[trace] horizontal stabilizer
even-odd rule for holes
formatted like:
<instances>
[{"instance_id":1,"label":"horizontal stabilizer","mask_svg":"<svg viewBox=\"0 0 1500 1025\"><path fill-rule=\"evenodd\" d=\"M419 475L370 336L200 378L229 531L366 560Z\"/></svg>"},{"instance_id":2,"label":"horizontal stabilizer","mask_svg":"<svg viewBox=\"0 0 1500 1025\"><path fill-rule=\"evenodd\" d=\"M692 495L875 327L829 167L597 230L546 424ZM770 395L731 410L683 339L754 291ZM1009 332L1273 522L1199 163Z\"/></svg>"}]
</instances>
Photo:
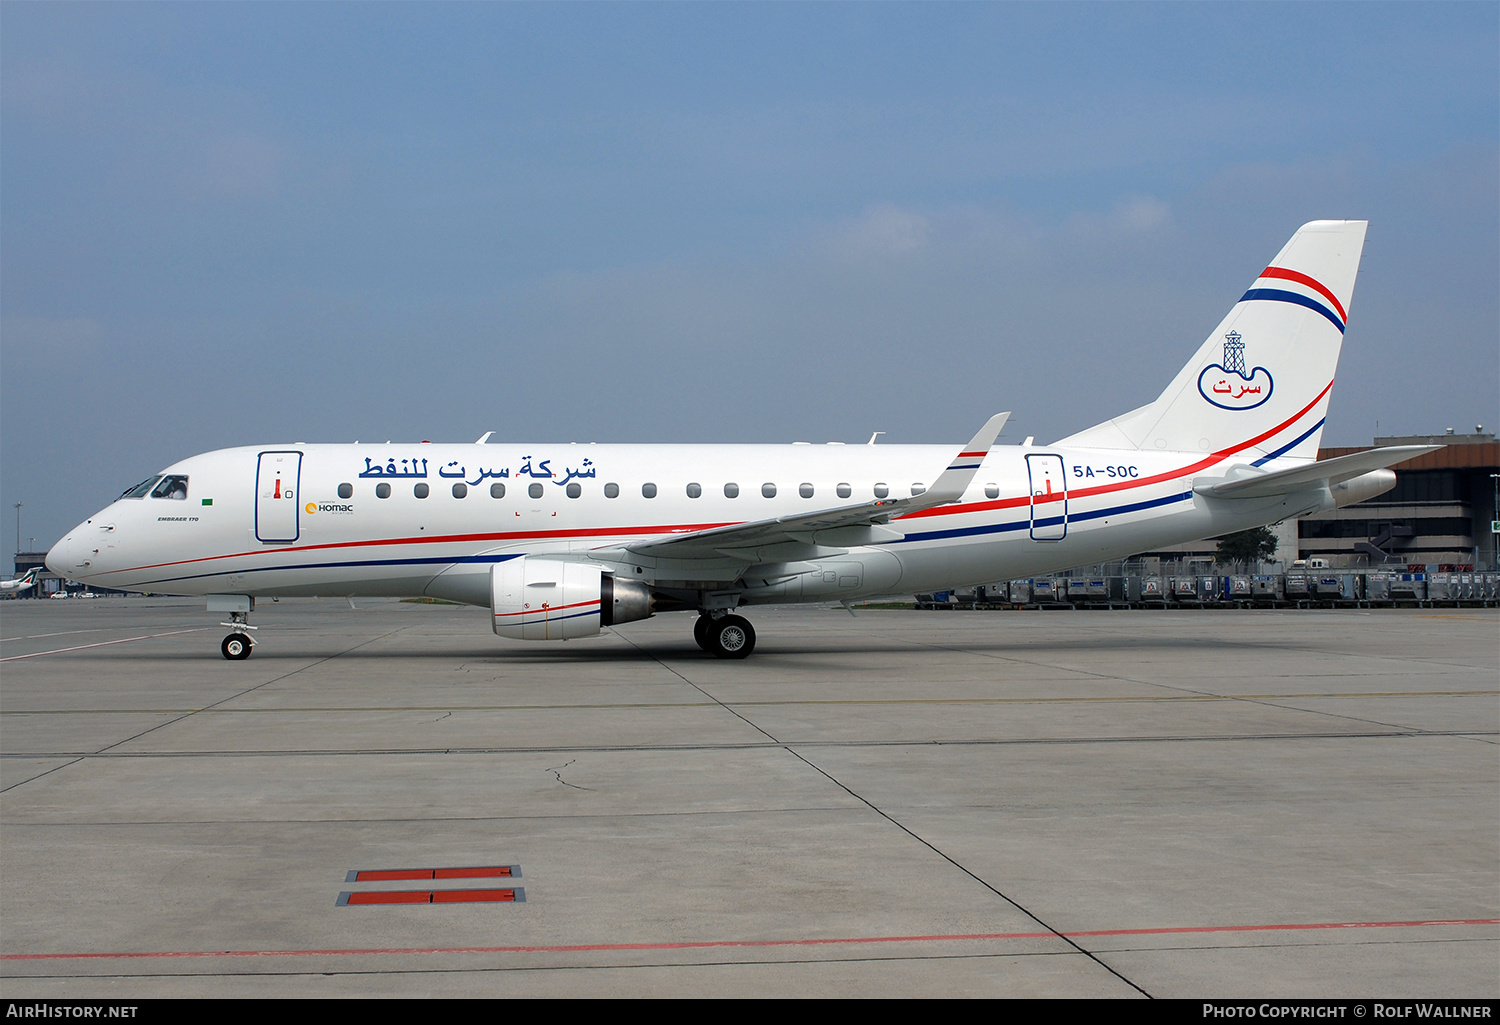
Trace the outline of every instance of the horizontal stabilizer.
<instances>
[{"instance_id":1,"label":"horizontal stabilizer","mask_svg":"<svg viewBox=\"0 0 1500 1025\"><path fill-rule=\"evenodd\" d=\"M1396 446L1372 449L1279 471L1263 473L1249 473L1250 467L1240 466L1232 468L1229 477L1213 479L1200 479L1194 483L1194 491L1210 497L1241 499L1276 497L1320 486L1332 486L1376 470L1388 467L1436 450L1444 446Z\"/></svg>"}]
</instances>

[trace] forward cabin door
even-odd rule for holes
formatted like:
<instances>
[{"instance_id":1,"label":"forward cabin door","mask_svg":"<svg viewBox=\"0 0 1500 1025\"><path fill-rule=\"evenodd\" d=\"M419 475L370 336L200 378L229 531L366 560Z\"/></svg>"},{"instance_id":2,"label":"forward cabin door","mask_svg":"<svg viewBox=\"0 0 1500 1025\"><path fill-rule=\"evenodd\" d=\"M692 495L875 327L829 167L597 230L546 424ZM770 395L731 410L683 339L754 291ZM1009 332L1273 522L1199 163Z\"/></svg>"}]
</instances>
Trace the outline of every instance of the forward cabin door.
<instances>
[{"instance_id":1,"label":"forward cabin door","mask_svg":"<svg viewBox=\"0 0 1500 1025\"><path fill-rule=\"evenodd\" d=\"M255 511L255 527L257 540L268 543L296 542L299 536L299 516L300 468L302 453L298 451L260 452L258 459Z\"/></svg>"},{"instance_id":2,"label":"forward cabin door","mask_svg":"<svg viewBox=\"0 0 1500 1025\"><path fill-rule=\"evenodd\" d=\"M1067 487L1063 461L1060 455L1040 454L1026 456L1031 498L1031 538L1040 541L1055 541L1065 538L1067 526Z\"/></svg>"}]
</instances>

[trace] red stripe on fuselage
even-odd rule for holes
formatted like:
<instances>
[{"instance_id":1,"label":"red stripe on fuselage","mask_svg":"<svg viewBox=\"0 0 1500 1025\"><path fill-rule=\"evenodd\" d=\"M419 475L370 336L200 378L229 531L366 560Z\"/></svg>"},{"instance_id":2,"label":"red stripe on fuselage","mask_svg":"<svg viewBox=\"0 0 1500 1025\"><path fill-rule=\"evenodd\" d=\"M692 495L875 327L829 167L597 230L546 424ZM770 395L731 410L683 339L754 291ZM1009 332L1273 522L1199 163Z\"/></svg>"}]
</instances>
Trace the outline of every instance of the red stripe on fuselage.
<instances>
[{"instance_id":1,"label":"red stripe on fuselage","mask_svg":"<svg viewBox=\"0 0 1500 1025\"><path fill-rule=\"evenodd\" d=\"M1134 480L1045 495L1034 496L1037 504L1060 501L1066 498L1081 498L1160 483L1194 473L1221 460L1253 446L1289 428L1315 407L1328 393L1332 386L1331 382L1305 407L1283 423L1245 442L1213 453L1204 459L1183 468ZM1022 496L1017 498L970 504L943 506L895 517L896 520L915 519L933 516L976 512L1030 505L1033 496Z\"/></svg>"},{"instance_id":2,"label":"red stripe on fuselage","mask_svg":"<svg viewBox=\"0 0 1500 1025\"><path fill-rule=\"evenodd\" d=\"M226 559L285 553L296 553L356 547L441 543L458 543L482 541L501 541L550 538L604 537L622 535L654 535L692 532L733 525L739 521L659 527L644 526L615 528L561 529L376 539L269 548L138 566L99 574L106 575L177 566Z\"/></svg>"}]
</instances>

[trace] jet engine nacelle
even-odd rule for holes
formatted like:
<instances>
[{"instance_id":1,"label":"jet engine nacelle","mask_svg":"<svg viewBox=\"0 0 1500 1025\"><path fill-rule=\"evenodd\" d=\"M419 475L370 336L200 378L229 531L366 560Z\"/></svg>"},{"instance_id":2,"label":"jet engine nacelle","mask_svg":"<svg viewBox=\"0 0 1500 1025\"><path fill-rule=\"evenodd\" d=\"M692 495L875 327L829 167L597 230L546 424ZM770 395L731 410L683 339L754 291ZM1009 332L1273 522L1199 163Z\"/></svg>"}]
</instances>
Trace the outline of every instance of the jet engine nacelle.
<instances>
[{"instance_id":1,"label":"jet engine nacelle","mask_svg":"<svg viewBox=\"0 0 1500 1025\"><path fill-rule=\"evenodd\" d=\"M1369 499L1392 489L1396 483L1396 473L1389 469L1378 469L1332 486L1330 490L1334 499L1335 507L1339 508Z\"/></svg>"},{"instance_id":2,"label":"jet engine nacelle","mask_svg":"<svg viewBox=\"0 0 1500 1025\"><path fill-rule=\"evenodd\" d=\"M491 570L492 628L497 635L526 640L549 640L593 636L603 627L651 617L652 601L648 586L634 581L619 581L596 565L520 557L494 565Z\"/></svg>"}]
</instances>

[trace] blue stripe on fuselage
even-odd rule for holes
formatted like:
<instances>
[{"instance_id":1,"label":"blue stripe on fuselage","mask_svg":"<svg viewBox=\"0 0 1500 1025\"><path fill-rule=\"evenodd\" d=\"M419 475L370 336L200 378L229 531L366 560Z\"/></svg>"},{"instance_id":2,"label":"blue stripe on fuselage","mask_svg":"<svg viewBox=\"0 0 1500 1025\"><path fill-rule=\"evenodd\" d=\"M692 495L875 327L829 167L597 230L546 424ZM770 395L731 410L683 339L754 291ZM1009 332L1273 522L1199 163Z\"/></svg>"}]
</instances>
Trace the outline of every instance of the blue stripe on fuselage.
<instances>
[{"instance_id":1,"label":"blue stripe on fuselage","mask_svg":"<svg viewBox=\"0 0 1500 1025\"><path fill-rule=\"evenodd\" d=\"M176 582L222 576L292 570L357 568L366 567L473 564L498 563L520 557L526 553L507 553L482 555L425 557L417 558L261 566L250 569L237 569L159 579L131 584L131 588L149 588ZM1017 521L908 534L895 544L976 536L1030 529L1033 524L1028 518ZM1159 507L1190 499L1193 493L1189 491L1160 498L1090 511L1070 513L1066 518L1073 523ZM1037 521L1038 525L1063 523L1063 517L1050 517Z\"/></svg>"}]
</instances>

